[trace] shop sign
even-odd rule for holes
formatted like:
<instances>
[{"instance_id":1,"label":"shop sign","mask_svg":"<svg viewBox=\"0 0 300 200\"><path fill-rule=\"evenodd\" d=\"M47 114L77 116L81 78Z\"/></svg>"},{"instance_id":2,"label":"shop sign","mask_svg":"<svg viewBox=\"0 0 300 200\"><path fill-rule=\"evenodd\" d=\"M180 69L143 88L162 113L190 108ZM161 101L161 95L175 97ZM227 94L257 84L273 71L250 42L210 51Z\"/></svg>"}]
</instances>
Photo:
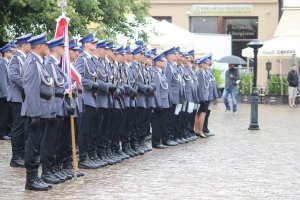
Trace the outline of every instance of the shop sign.
<instances>
[{"instance_id":1,"label":"shop sign","mask_svg":"<svg viewBox=\"0 0 300 200\"><path fill-rule=\"evenodd\" d=\"M248 4L223 4L197 4L192 6L192 15L195 16L240 16L251 15L252 11L252 5Z\"/></svg>"}]
</instances>

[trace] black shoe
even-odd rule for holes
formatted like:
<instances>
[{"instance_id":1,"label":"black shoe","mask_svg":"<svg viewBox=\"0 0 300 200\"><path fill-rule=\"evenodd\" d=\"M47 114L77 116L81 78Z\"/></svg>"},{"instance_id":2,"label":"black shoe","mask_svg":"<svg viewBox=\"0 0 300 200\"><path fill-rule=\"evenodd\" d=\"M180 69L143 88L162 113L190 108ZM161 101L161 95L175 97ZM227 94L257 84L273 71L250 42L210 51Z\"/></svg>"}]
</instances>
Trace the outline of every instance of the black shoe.
<instances>
[{"instance_id":1,"label":"black shoe","mask_svg":"<svg viewBox=\"0 0 300 200\"><path fill-rule=\"evenodd\" d=\"M162 144L153 145L152 143L152 147L156 149L164 149L168 147Z\"/></svg>"},{"instance_id":2,"label":"black shoe","mask_svg":"<svg viewBox=\"0 0 300 200\"><path fill-rule=\"evenodd\" d=\"M92 151L94 152L90 152L89 155L90 160L92 160L95 164L96 166L97 164L98 168L101 168L107 166L107 163L102 161L101 158L100 160L96 153L96 151Z\"/></svg>"},{"instance_id":3,"label":"black shoe","mask_svg":"<svg viewBox=\"0 0 300 200\"><path fill-rule=\"evenodd\" d=\"M98 157L103 161L107 163L109 165L113 165L117 163L116 161L112 160L111 159L107 157L107 151L104 149L98 149L97 152Z\"/></svg>"},{"instance_id":4,"label":"black shoe","mask_svg":"<svg viewBox=\"0 0 300 200\"><path fill-rule=\"evenodd\" d=\"M10 137L6 135L4 136L0 136L0 140L11 140L11 137Z\"/></svg>"},{"instance_id":5,"label":"black shoe","mask_svg":"<svg viewBox=\"0 0 300 200\"><path fill-rule=\"evenodd\" d=\"M48 167L43 165L42 168L41 180L48 184L57 184L62 182L61 180L54 176L55 175L51 172L51 168L49 165Z\"/></svg>"},{"instance_id":6,"label":"black shoe","mask_svg":"<svg viewBox=\"0 0 300 200\"><path fill-rule=\"evenodd\" d=\"M129 145L131 144L127 143L123 143L122 141L122 150L124 153L130 157L134 157L136 155L131 151L130 150L130 146Z\"/></svg>"},{"instance_id":7,"label":"black shoe","mask_svg":"<svg viewBox=\"0 0 300 200\"><path fill-rule=\"evenodd\" d=\"M183 137L185 136L181 136L180 139L182 141L185 143L188 143L190 141L186 139Z\"/></svg>"},{"instance_id":8,"label":"black shoe","mask_svg":"<svg viewBox=\"0 0 300 200\"><path fill-rule=\"evenodd\" d=\"M121 161L121 159L114 154L109 147L106 151L106 156L111 160L115 162L115 164L118 163L122 162Z\"/></svg>"},{"instance_id":9,"label":"black shoe","mask_svg":"<svg viewBox=\"0 0 300 200\"><path fill-rule=\"evenodd\" d=\"M162 145L169 146L176 146L178 145L171 140L172 139L168 139L162 143L164 144Z\"/></svg>"},{"instance_id":10,"label":"black shoe","mask_svg":"<svg viewBox=\"0 0 300 200\"><path fill-rule=\"evenodd\" d=\"M184 144L186 143L179 138L177 138L176 141L178 144Z\"/></svg>"},{"instance_id":11,"label":"black shoe","mask_svg":"<svg viewBox=\"0 0 300 200\"><path fill-rule=\"evenodd\" d=\"M145 141L148 142L146 141L151 141L152 139L152 134L150 134L146 136Z\"/></svg>"},{"instance_id":12,"label":"black shoe","mask_svg":"<svg viewBox=\"0 0 300 200\"><path fill-rule=\"evenodd\" d=\"M26 173L26 181L25 188L26 190L41 191L45 191L49 190L49 185L43 183L38 176L38 170L27 170Z\"/></svg>"},{"instance_id":13,"label":"black shoe","mask_svg":"<svg viewBox=\"0 0 300 200\"><path fill-rule=\"evenodd\" d=\"M25 164L24 160L21 156L19 152L13 152L13 154L12 158L10 162L10 166L13 167L18 167L25 168Z\"/></svg>"},{"instance_id":14,"label":"black shoe","mask_svg":"<svg viewBox=\"0 0 300 200\"><path fill-rule=\"evenodd\" d=\"M140 148L138 141L135 141L131 143L131 148L140 155L144 155L145 152Z\"/></svg>"},{"instance_id":15,"label":"black shoe","mask_svg":"<svg viewBox=\"0 0 300 200\"><path fill-rule=\"evenodd\" d=\"M78 168L83 169L96 169L99 167L93 163L88 157L87 154L83 154L81 155L80 155L78 164Z\"/></svg>"}]
</instances>

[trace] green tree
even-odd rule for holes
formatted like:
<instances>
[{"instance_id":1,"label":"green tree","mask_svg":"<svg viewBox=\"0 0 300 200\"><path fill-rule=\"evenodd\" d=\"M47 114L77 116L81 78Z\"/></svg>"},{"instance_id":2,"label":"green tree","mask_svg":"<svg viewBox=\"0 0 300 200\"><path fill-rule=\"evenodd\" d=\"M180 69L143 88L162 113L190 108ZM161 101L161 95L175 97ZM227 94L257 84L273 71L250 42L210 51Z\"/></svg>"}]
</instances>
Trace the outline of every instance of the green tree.
<instances>
[{"instance_id":1,"label":"green tree","mask_svg":"<svg viewBox=\"0 0 300 200\"><path fill-rule=\"evenodd\" d=\"M97 36L105 39L110 38L114 38L118 33L122 33L127 36L132 36L132 28L145 24L146 22L144 17L148 15L150 4L149 0L72 0L68 0L68 4L65 9L67 15L71 20L69 29L72 35L81 35L86 34L92 31L96 32ZM6 41L19 35L31 32L31 33L36 34L46 31L49 37L53 37L55 31L56 23L55 19L61 15L61 10L57 4L57 0L0 0L0 42ZM133 20L127 22L127 16L131 14L131 15L135 16ZM146 35L142 30L140 34L140 39L146 39Z\"/></svg>"}]
</instances>

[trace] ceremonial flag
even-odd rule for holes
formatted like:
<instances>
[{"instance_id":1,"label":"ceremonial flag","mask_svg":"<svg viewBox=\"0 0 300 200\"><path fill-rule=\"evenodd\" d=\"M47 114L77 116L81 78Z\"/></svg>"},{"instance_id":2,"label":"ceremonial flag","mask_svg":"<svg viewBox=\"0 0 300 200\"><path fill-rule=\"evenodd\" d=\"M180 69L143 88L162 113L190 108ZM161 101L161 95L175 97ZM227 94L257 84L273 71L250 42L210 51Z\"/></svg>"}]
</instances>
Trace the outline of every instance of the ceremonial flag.
<instances>
[{"instance_id":1,"label":"ceremonial flag","mask_svg":"<svg viewBox=\"0 0 300 200\"><path fill-rule=\"evenodd\" d=\"M55 37L55 38L59 37L64 36L65 50L65 55L62 59L62 69L64 72L68 80L66 86L66 91L68 91L68 93L72 93L72 84L71 77L75 80L78 87L80 87L81 83L81 76L71 64L70 66L69 53L69 45L68 28L68 24L70 20L69 18L64 15L62 15L56 20L57 22Z\"/></svg>"}]
</instances>

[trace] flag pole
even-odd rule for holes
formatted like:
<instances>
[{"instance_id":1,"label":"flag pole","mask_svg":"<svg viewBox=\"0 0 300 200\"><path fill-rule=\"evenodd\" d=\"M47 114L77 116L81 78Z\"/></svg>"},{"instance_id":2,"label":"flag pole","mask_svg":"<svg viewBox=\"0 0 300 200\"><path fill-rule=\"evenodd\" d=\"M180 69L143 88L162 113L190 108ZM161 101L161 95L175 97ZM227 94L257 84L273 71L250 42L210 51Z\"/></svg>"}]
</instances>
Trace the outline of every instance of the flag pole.
<instances>
[{"instance_id":1,"label":"flag pole","mask_svg":"<svg viewBox=\"0 0 300 200\"><path fill-rule=\"evenodd\" d=\"M78 180L77 179L77 166L76 151L75 132L74 115L70 115L71 136L72 154L73 165L74 177L74 181ZM69 44L68 31L65 31L65 53L66 59L65 57L65 62L67 62L66 58L67 59L70 59L68 51L69 51ZM73 99L72 94L71 74L72 73L68 73L68 77L69 93L68 95L70 100L70 105L73 101L71 100ZM62 14L62 16L65 16L64 7L67 6L67 0L58 0L58 3L61 8ZM68 63L67 67L69 67L68 72L70 72L70 66ZM66 28L67 30L68 28L68 24Z\"/></svg>"}]
</instances>

